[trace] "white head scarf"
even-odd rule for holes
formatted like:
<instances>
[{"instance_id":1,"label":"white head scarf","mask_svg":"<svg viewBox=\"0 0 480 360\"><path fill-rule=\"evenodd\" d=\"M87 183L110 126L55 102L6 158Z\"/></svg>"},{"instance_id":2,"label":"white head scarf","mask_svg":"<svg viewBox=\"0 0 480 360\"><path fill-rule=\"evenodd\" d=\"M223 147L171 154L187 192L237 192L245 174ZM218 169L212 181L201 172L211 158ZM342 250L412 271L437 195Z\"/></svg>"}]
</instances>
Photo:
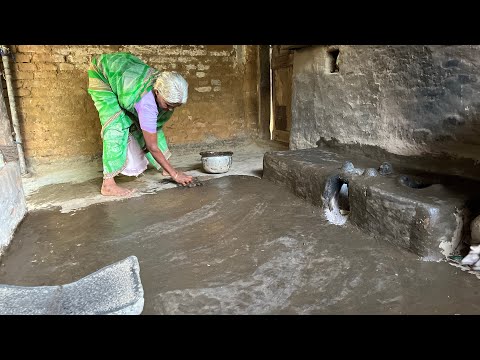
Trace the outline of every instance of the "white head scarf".
<instances>
[{"instance_id":1,"label":"white head scarf","mask_svg":"<svg viewBox=\"0 0 480 360\"><path fill-rule=\"evenodd\" d=\"M158 90L160 94L165 100L167 102L173 104L184 104L187 102L188 94L188 84L184 78L180 74L176 72L161 72L156 80L154 85L154 89Z\"/></svg>"}]
</instances>

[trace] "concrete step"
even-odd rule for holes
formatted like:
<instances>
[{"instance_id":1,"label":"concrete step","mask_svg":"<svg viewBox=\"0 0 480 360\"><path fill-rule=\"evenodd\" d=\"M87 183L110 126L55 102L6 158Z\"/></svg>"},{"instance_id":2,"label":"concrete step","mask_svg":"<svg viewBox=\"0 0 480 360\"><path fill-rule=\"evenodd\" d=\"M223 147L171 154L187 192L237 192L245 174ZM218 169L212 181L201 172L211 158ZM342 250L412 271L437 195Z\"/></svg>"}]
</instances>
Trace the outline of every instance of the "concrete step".
<instances>
[{"instance_id":1,"label":"concrete step","mask_svg":"<svg viewBox=\"0 0 480 360\"><path fill-rule=\"evenodd\" d=\"M144 294L139 274L139 265L138 260L134 255L105 267L73 283L55 286L22 286L0 285L0 315L138 315L143 311L144 301Z\"/></svg>"},{"instance_id":2,"label":"concrete step","mask_svg":"<svg viewBox=\"0 0 480 360\"><path fill-rule=\"evenodd\" d=\"M348 221L367 232L411 251L429 260L436 261L464 250L469 240L469 222L480 212L478 195L474 194L479 185L469 180L456 182L439 175L408 170L408 163L398 167L399 172L390 164L394 172L388 173L388 168L381 166L383 161L317 148L312 149L269 152L264 155L264 171L262 178L284 186L297 195L317 206L323 207L325 216L332 223L341 225Z\"/></svg>"}]
</instances>

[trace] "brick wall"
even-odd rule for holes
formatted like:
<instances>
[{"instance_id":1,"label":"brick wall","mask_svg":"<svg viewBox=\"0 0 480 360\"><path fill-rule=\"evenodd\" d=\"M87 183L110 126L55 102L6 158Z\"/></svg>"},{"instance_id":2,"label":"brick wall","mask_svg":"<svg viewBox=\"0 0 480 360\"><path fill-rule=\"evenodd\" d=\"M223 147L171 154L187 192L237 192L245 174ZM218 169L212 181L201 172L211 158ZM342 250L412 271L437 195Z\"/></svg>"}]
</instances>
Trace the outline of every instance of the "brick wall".
<instances>
[{"instance_id":1,"label":"brick wall","mask_svg":"<svg viewBox=\"0 0 480 360\"><path fill-rule=\"evenodd\" d=\"M189 83L189 99L186 105L178 108L164 129L170 145L200 143L206 141L243 138L256 135L257 107L257 46L211 45L96 46L78 45L73 46L31 45L10 45L15 57L15 62L11 64L14 80L14 86L26 157L38 161L59 159L80 156L97 156L101 154L100 124L97 111L87 91L88 81L87 68L92 55L117 51L130 52L160 70L175 70L182 74Z\"/></svg>"}]
</instances>

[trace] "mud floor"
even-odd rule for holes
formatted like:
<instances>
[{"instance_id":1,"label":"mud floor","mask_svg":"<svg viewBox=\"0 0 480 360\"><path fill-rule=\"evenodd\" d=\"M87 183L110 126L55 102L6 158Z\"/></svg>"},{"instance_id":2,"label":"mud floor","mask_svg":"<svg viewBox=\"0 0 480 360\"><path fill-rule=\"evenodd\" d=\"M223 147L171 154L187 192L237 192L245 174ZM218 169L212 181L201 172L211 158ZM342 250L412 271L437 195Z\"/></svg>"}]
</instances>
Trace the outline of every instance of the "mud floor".
<instances>
[{"instance_id":1,"label":"mud floor","mask_svg":"<svg viewBox=\"0 0 480 360\"><path fill-rule=\"evenodd\" d=\"M144 314L480 314L478 278L445 262L428 262L385 241L375 240L348 223L342 226L331 225L324 219L322 208L313 206L269 181L249 176L226 176L205 181L203 186L188 188L170 188L151 195L91 205L69 213L60 212L59 208L31 211L19 227L9 248L1 259L0 283L14 285L57 285L69 283L130 255L136 255L140 263L140 273L145 293Z\"/></svg>"},{"instance_id":2,"label":"mud floor","mask_svg":"<svg viewBox=\"0 0 480 360\"><path fill-rule=\"evenodd\" d=\"M64 162L60 161L54 161L50 164L37 164L34 171L22 179L29 211L60 207L62 212L70 212L94 204L103 203L109 201L117 201L118 197L105 197L100 194L100 189L102 182L102 166L101 159L90 161L77 160ZM176 169L183 171L192 176L198 177L200 181L231 175L247 175L257 177L262 177L263 171L263 158L266 151L287 150L289 146L271 141L249 140L250 141L232 142L186 146L173 150L173 155L169 160ZM162 172L150 168L138 177L131 177L120 175L115 179L118 183L127 188L137 190L133 196L141 196L176 187L175 184L162 182L169 177L162 176ZM203 170L200 152L207 151L233 151L232 163L231 167L227 173L209 174Z\"/></svg>"}]
</instances>

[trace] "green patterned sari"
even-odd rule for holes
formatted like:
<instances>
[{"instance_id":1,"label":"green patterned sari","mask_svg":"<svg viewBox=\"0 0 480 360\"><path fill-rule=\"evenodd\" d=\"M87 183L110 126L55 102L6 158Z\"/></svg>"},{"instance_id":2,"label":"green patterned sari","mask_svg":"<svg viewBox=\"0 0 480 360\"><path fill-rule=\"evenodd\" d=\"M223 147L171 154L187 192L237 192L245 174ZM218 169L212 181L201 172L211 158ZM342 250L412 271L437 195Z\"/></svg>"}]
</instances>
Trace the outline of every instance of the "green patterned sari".
<instances>
[{"instance_id":1,"label":"green patterned sari","mask_svg":"<svg viewBox=\"0 0 480 360\"><path fill-rule=\"evenodd\" d=\"M103 140L103 168L104 178L112 178L124 170L127 165L127 159L128 137L129 133L136 139L142 149L147 147L140 127L137 113L134 106L147 92L151 90L158 75L159 71L146 65L142 60L128 53L113 53L93 57L88 71L89 81L88 93L90 94L99 113L101 125L101 136ZM159 109L159 114L157 120L157 135L159 148L167 159L171 156L162 127L172 115L173 111ZM159 171L161 167L149 152L146 152L146 159Z\"/></svg>"}]
</instances>

